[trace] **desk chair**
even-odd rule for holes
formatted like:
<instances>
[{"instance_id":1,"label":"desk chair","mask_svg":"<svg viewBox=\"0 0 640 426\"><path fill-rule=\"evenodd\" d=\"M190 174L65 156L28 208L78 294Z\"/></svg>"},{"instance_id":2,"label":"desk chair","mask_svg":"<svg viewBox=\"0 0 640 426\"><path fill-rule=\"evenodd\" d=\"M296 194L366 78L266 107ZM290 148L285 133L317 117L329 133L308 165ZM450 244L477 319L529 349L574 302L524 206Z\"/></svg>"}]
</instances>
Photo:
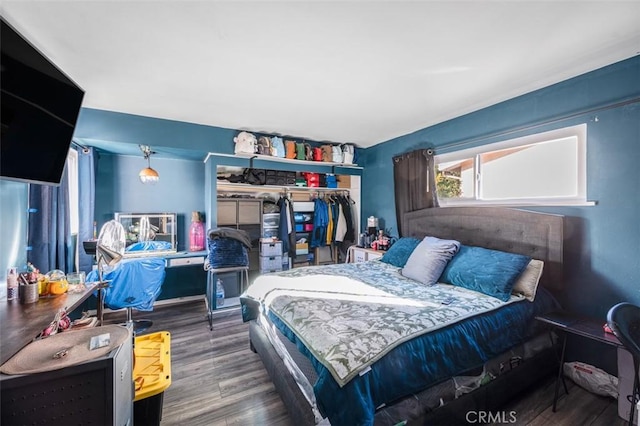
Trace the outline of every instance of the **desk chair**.
<instances>
[{"instance_id":1,"label":"desk chair","mask_svg":"<svg viewBox=\"0 0 640 426\"><path fill-rule=\"evenodd\" d=\"M631 397L631 406L628 424L632 425L636 405L640 399L639 382L638 376L639 372L640 352L640 307L625 302L617 304L610 309L607 315L607 321L609 326L620 341L631 354L633 358L634 368L634 382Z\"/></svg>"},{"instance_id":2,"label":"desk chair","mask_svg":"<svg viewBox=\"0 0 640 426\"><path fill-rule=\"evenodd\" d=\"M125 308L127 313L126 322L132 325L135 334L139 334L151 326L151 322L146 320L133 320L132 310L149 311L153 310L153 304L159 295L165 276L165 261L161 258L150 257L146 258L133 258L125 259L117 265L114 269L103 274L104 278L109 284L104 290L104 302L107 307L114 310ZM91 275L96 271L92 271L86 280L91 280Z\"/></svg>"}]
</instances>

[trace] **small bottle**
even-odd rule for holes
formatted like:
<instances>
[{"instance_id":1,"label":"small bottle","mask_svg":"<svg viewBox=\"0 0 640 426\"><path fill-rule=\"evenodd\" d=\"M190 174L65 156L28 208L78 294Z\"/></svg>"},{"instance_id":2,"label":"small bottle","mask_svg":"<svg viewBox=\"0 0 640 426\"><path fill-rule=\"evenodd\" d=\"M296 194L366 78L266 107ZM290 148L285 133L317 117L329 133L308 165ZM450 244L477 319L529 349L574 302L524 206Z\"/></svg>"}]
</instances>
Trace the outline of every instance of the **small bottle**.
<instances>
[{"instance_id":1,"label":"small bottle","mask_svg":"<svg viewBox=\"0 0 640 426\"><path fill-rule=\"evenodd\" d=\"M222 280L218 278L216 284L216 307L218 308L223 306L224 305L225 295L224 287L222 283Z\"/></svg>"},{"instance_id":2,"label":"small bottle","mask_svg":"<svg viewBox=\"0 0 640 426\"><path fill-rule=\"evenodd\" d=\"M7 285L7 300L9 301L14 300L18 300L18 285L17 276L18 278L17 270L17 266L8 268L6 281Z\"/></svg>"},{"instance_id":3,"label":"small bottle","mask_svg":"<svg viewBox=\"0 0 640 426\"><path fill-rule=\"evenodd\" d=\"M204 230L204 226L200 219L200 213L196 211L192 213L192 221L189 232L190 242L189 251L199 251L204 250L204 237L205 233Z\"/></svg>"}]
</instances>

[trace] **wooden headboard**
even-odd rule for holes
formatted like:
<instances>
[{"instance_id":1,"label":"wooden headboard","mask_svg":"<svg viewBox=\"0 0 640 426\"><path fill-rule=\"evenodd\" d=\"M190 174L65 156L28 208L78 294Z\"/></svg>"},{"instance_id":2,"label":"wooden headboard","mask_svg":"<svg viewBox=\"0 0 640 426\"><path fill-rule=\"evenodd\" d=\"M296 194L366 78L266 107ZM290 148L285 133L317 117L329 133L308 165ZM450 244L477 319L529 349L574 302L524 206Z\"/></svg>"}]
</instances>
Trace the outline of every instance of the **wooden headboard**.
<instances>
[{"instance_id":1,"label":"wooden headboard","mask_svg":"<svg viewBox=\"0 0 640 426\"><path fill-rule=\"evenodd\" d=\"M439 238L454 239L465 245L477 246L525 255L544 261L544 270L540 283L547 288L560 291L563 287L563 216L514 209L493 207L443 207L419 210L405 214L405 229L402 236L421 238L428 235Z\"/></svg>"}]
</instances>

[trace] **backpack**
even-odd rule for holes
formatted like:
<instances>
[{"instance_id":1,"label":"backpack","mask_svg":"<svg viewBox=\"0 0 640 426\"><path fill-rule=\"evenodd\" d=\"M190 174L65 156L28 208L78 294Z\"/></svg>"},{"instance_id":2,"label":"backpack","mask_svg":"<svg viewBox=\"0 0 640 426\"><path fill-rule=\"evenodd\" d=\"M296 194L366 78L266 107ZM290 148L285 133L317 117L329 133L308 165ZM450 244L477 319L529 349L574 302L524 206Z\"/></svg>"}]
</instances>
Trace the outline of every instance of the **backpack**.
<instances>
[{"instance_id":1,"label":"backpack","mask_svg":"<svg viewBox=\"0 0 640 426\"><path fill-rule=\"evenodd\" d=\"M332 162L338 163L342 163L343 161L343 152L340 146L336 145L332 145Z\"/></svg>"},{"instance_id":2,"label":"backpack","mask_svg":"<svg viewBox=\"0 0 640 426\"><path fill-rule=\"evenodd\" d=\"M285 149L283 141L280 137L274 137L271 139L272 151L272 155L277 157L284 158L285 156Z\"/></svg>"},{"instance_id":3,"label":"backpack","mask_svg":"<svg viewBox=\"0 0 640 426\"><path fill-rule=\"evenodd\" d=\"M343 144L342 147L343 157L343 161L341 161L345 164L353 164L355 149L353 145L351 144Z\"/></svg>"}]
</instances>

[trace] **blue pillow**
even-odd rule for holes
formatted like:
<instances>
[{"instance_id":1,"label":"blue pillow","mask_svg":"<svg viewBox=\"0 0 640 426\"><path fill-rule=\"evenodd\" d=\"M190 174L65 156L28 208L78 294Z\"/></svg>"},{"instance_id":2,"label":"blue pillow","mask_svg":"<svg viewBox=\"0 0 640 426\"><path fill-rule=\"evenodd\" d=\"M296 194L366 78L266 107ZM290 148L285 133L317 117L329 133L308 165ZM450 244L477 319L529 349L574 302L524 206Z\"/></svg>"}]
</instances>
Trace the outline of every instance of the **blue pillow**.
<instances>
[{"instance_id":1,"label":"blue pillow","mask_svg":"<svg viewBox=\"0 0 640 426\"><path fill-rule=\"evenodd\" d=\"M478 247L461 245L457 254L450 260L439 281L474 290L505 301L509 299L514 285L518 277L530 262L531 257Z\"/></svg>"},{"instance_id":2,"label":"blue pillow","mask_svg":"<svg viewBox=\"0 0 640 426\"><path fill-rule=\"evenodd\" d=\"M403 237L393 244L386 253L382 256L381 261L400 268L404 267L408 259L421 240L411 237Z\"/></svg>"}]
</instances>

